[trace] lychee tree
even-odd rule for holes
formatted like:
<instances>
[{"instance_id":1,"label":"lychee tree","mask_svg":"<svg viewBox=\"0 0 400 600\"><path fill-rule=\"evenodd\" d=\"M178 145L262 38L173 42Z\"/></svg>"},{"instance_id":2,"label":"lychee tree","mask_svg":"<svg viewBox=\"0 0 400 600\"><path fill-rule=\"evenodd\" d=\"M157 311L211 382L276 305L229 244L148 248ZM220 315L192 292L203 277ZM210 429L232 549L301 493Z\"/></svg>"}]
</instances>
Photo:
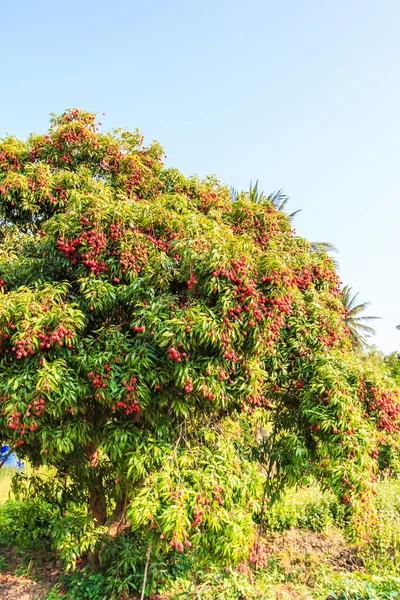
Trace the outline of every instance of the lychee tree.
<instances>
[{"instance_id":1,"label":"lychee tree","mask_svg":"<svg viewBox=\"0 0 400 600\"><path fill-rule=\"evenodd\" d=\"M116 533L126 515L132 528L144 528L149 538L181 550L193 544L202 545L218 555L239 560L253 535L253 517L288 484L299 482L305 473L311 473L338 495L359 531L370 522L376 462L376 431L382 428L389 432L398 429L399 401L388 379L378 369L368 370L354 354L345 325L338 276L326 251L295 235L288 216L275 208L271 198L261 196L256 203L245 192L232 199L228 189L215 178L189 178L163 164L163 151L157 143L144 147L142 135L121 130L100 133L95 115L75 109L53 117L47 135L31 135L26 143L9 136L0 143L0 393L1 399L0 436L34 465L48 464L55 468L54 490L61 505L78 500L88 504L90 519ZM255 443L257 427L263 434Z\"/></svg>"}]
</instances>

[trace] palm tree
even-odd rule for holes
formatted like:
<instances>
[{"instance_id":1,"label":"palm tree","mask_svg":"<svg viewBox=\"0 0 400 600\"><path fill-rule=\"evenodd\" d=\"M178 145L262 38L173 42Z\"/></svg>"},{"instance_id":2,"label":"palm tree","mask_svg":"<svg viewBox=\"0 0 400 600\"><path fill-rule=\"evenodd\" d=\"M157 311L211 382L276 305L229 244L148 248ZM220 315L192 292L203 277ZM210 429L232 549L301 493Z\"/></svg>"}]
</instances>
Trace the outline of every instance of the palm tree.
<instances>
[{"instance_id":1,"label":"palm tree","mask_svg":"<svg viewBox=\"0 0 400 600\"><path fill-rule=\"evenodd\" d=\"M356 351L361 352L368 344L365 338L376 334L374 329L365 323L372 320L379 319L381 317L371 316L360 316L363 311L369 306L370 302L365 302L361 304L356 304L358 293L353 296L351 292L352 288L347 285L342 290L342 301L346 310L345 323L348 329Z\"/></svg>"},{"instance_id":2,"label":"palm tree","mask_svg":"<svg viewBox=\"0 0 400 600\"><path fill-rule=\"evenodd\" d=\"M289 198L282 190L265 195L266 194L258 189L258 179L254 185L250 182L249 192L238 192L235 188L231 187L231 197L233 202L237 201L243 195L256 204L263 204L267 202L271 202L274 208L279 211L284 211ZM328 242L313 242L311 245L311 250L314 251L325 252L332 261L333 265L337 268L339 267L338 263L329 253L331 252L338 253L337 248L332 244ZM298 209L288 215L291 221L302 209Z\"/></svg>"},{"instance_id":3,"label":"palm tree","mask_svg":"<svg viewBox=\"0 0 400 600\"><path fill-rule=\"evenodd\" d=\"M286 205L290 198L284 194L282 190L279 190L268 195L267 195L262 191L259 190L258 183L258 179L254 185L250 182L249 192L242 193L250 200L255 203L259 204L263 204L267 202L271 202L275 209L279 211L284 211ZM231 188L231 192L232 200L236 201L241 194L237 192L236 188ZM291 219L302 210L300 209L289 214L289 218Z\"/></svg>"}]
</instances>

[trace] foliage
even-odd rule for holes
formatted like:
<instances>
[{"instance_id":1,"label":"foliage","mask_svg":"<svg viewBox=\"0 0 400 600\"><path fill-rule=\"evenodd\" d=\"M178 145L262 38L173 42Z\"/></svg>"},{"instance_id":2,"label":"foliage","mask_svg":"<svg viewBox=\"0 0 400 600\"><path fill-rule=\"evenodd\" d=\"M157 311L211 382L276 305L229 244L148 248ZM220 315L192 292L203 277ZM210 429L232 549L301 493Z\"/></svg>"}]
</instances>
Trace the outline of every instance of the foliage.
<instances>
[{"instance_id":1,"label":"foliage","mask_svg":"<svg viewBox=\"0 0 400 600\"><path fill-rule=\"evenodd\" d=\"M222 563L218 565L211 559L201 558L198 549L186 549L182 554L171 548L164 552L152 553L147 590L149 596L159 593L161 597L178 598L219 598L227 600L240 598L240 594L248 598L309 597L323 600L330 594L349 599L384 597L399 590L400 542L400 483L396 480L379 482L377 500L379 524L372 533L371 542L359 550L349 547L347 552L357 558L352 568L340 558L345 546L337 546L336 537L341 534L331 528L332 523L341 526L341 518L335 514L333 498L314 487L288 492L283 502L267 509L266 520L276 523L279 517L278 528L281 532L274 547L268 547L267 560L260 563L255 577L252 563L241 563L238 568ZM58 584L49 595L47 600L59 600L65 598L101 600L116 599L140 591L147 544L146 529L134 532L127 531L113 539L106 539L101 554L101 567L97 570L86 566L62 575ZM28 520L23 521L25 536L21 535L19 513L26 514L23 502L8 501L0 510L0 541L4 543L8 537L15 551L24 550L30 563L32 555L31 545L25 541L31 536ZM319 531L321 527L321 514L326 521L323 533L313 534L317 548L312 552L309 540L312 531ZM282 527L304 527L303 531L292 531L284 548ZM36 537L36 548L40 547L42 556L48 552ZM326 507L331 501L331 515L327 518ZM263 542L268 545L268 531ZM318 544L324 544L322 551L318 549ZM295 544L286 545L294 539ZM337 502L338 511L342 508Z\"/></svg>"},{"instance_id":2,"label":"foliage","mask_svg":"<svg viewBox=\"0 0 400 600\"><path fill-rule=\"evenodd\" d=\"M21 551L27 551L31 550L47 552L51 549L51 538L52 506L43 501L31 501L21 502L9 500L1 507L0 514L0 542L5 545L9 545L14 547Z\"/></svg>"},{"instance_id":3,"label":"foliage","mask_svg":"<svg viewBox=\"0 0 400 600\"><path fill-rule=\"evenodd\" d=\"M378 448L378 461L379 475L381 478L390 477L397 477L400 473L400 436L399 431L387 431L383 429L379 432L377 450ZM386 356L375 348L370 348L362 354L362 360L369 369L384 371L390 376L398 387L400 383L400 364L398 355L394 353Z\"/></svg>"},{"instance_id":4,"label":"foliage","mask_svg":"<svg viewBox=\"0 0 400 600\"><path fill-rule=\"evenodd\" d=\"M62 589L66 590L65 594L56 594L55 599L64 598L73 598L77 600L107 600L111 597L105 590L106 577L100 572L96 572L88 568L70 575L62 577ZM50 596L45 600L51 600L51 593Z\"/></svg>"},{"instance_id":5,"label":"foliage","mask_svg":"<svg viewBox=\"0 0 400 600\"><path fill-rule=\"evenodd\" d=\"M263 523L267 530L276 531L282 531L291 528L295 528L313 531L323 531L333 526L340 527L345 527L346 523L344 508L331 493L322 493L318 487L314 485L298 491L292 490L288 491L282 499L271 507L265 514Z\"/></svg>"},{"instance_id":6,"label":"foliage","mask_svg":"<svg viewBox=\"0 0 400 600\"><path fill-rule=\"evenodd\" d=\"M255 536L253 521L265 504L310 473L331 487L359 532L371 525L378 431L396 431L400 407L393 384L379 369L367 367L354 355L346 327L339 281L333 263L322 246L297 237L276 198L239 193L233 203L228 189L215 178L188 178L162 164L162 149L156 142L144 148L142 135L121 130L99 133L95 115L74 109L53 118L47 135L32 135L26 143L9 136L0 143L0 435L35 466L52 465L55 475L36 494L54 498L58 521L83 532L77 546L58 535L58 543L71 567L79 554L92 548L104 525L114 535L125 527L127 516L134 530L146 532L146 539L154 548L183 550L195 546L214 558L239 563L247 554ZM254 443L256 430L265 431L259 444ZM86 520L86 506L93 523Z\"/></svg>"},{"instance_id":7,"label":"foliage","mask_svg":"<svg viewBox=\"0 0 400 600\"><path fill-rule=\"evenodd\" d=\"M366 577L354 575L352 576L334 578L340 587L337 592L332 595L339 600L374 600L378 598L384 600L389 600L397 596L400 591L400 577L388 576L381 577L377 575L370 577Z\"/></svg>"},{"instance_id":8,"label":"foliage","mask_svg":"<svg viewBox=\"0 0 400 600\"><path fill-rule=\"evenodd\" d=\"M384 569L388 574L397 575L400 571L400 479L390 481L385 481L378 486L377 503L379 518L377 525L371 533L371 543L365 548L366 566L369 571L379 574Z\"/></svg>"},{"instance_id":9,"label":"foliage","mask_svg":"<svg viewBox=\"0 0 400 600\"><path fill-rule=\"evenodd\" d=\"M381 477L396 477L400 476L400 438L398 434L394 437L383 438L379 445L378 462L379 470Z\"/></svg>"},{"instance_id":10,"label":"foliage","mask_svg":"<svg viewBox=\"0 0 400 600\"><path fill-rule=\"evenodd\" d=\"M110 596L118 597L122 594L140 593L143 583L143 575L148 543L145 529L117 536L114 540L108 540L102 549L101 556L102 571L106 577L107 582L104 588ZM161 549L156 546L151 554L146 590L146 595L158 593L173 589L188 577L190 571L194 564L199 565L197 553L186 548L184 552L178 552L175 548Z\"/></svg>"},{"instance_id":11,"label":"foliage","mask_svg":"<svg viewBox=\"0 0 400 600\"><path fill-rule=\"evenodd\" d=\"M389 370L391 377L395 380L397 385L400 385L400 353L394 352L384 357L384 362L386 366Z\"/></svg>"},{"instance_id":12,"label":"foliage","mask_svg":"<svg viewBox=\"0 0 400 600\"><path fill-rule=\"evenodd\" d=\"M312 586L290 582L273 583L270 576L266 573L255 585L251 585L244 574L212 570L203 574L198 586L191 585L185 590L168 596L169 600L235 600L240 600L244 598L251 600L274 600L279 597L286 600L297 599L307 599L324 600L328 597L340 600L389 600L397 596L400 591L400 578L393 576L366 576L359 573L353 574L338 573L334 575L328 575L312 565L311 569L316 569L318 574L327 580ZM90 595L95 586L94 577L89 583L78 574L75 585L72 589L76 600L111 600L109 596L100 595ZM45 600L66 600L71 597L68 591L65 595L55 589L47 596ZM81 595L81 590L89 594L86 596ZM101 582L101 576L96 579Z\"/></svg>"}]
</instances>

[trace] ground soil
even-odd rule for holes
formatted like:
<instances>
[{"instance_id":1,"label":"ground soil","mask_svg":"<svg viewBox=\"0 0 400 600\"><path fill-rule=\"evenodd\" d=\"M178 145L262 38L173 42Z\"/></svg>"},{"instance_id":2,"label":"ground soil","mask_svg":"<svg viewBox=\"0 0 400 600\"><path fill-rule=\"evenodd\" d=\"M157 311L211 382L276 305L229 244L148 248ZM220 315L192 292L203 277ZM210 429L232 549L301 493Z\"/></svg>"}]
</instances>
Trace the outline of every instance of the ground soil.
<instances>
[{"instance_id":1,"label":"ground soil","mask_svg":"<svg viewBox=\"0 0 400 600\"><path fill-rule=\"evenodd\" d=\"M59 578L62 571L61 564L52 562L44 561L33 555L27 563L26 558L9 550L0 549L0 557L3 564L0 573L0 600L41 600L49 593L54 584Z\"/></svg>"},{"instance_id":2,"label":"ground soil","mask_svg":"<svg viewBox=\"0 0 400 600\"><path fill-rule=\"evenodd\" d=\"M25 577L18 577L10 575L0 575L0 596L1 600L38 600L43 598L50 592L52 585L51 583L39 583Z\"/></svg>"},{"instance_id":3,"label":"ground soil","mask_svg":"<svg viewBox=\"0 0 400 600\"><path fill-rule=\"evenodd\" d=\"M323 561L328 562L333 566L339 570L353 571L354 570L362 570L363 562L357 554L356 549L348 545L342 533L336 529L325 533L302 531L295 529L285 531L273 533L269 534L265 539L268 554L284 559L286 557L289 561L299 559L302 557L309 557L313 558L319 562Z\"/></svg>"}]
</instances>

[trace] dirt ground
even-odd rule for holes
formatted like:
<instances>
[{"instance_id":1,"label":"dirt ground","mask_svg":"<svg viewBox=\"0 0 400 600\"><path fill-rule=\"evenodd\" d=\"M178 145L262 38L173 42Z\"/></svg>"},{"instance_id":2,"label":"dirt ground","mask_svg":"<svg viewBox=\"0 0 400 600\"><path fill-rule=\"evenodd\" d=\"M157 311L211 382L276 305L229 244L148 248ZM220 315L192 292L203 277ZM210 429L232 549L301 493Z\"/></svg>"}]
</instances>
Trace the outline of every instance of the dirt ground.
<instances>
[{"instance_id":1,"label":"dirt ground","mask_svg":"<svg viewBox=\"0 0 400 600\"><path fill-rule=\"evenodd\" d=\"M273 533L269 534L265 539L266 546L269 554L279 557L286 557L291 558L309 556L318 559L318 561L325 560L337 568L348 571L361 570L363 565L354 548L348 545L343 535L340 531L336 530L325 533L302 531L295 529Z\"/></svg>"},{"instance_id":2,"label":"dirt ground","mask_svg":"<svg viewBox=\"0 0 400 600\"><path fill-rule=\"evenodd\" d=\"M18 577L11 575L6 575L0 574L0 596L1 600L40 600L46 596L51 589L52 585L51 583L39 583L25 577Z\"/></svg>"},{"instance_id":3,"label":"dirt ground","mask_svg":"<svg viewBox=\"0 0 400 600\"><path fill-rule=\"evenodd\" d=\"M48 594L59 577L61 572L61 563L39 561L39 559L36 564L33 557L28 566L24 563L21 555L15 555L11 550L0 550L0 557L4 563L1 569L0 576L0 600L41 600Z\"/></svg>"}]
</instances>

